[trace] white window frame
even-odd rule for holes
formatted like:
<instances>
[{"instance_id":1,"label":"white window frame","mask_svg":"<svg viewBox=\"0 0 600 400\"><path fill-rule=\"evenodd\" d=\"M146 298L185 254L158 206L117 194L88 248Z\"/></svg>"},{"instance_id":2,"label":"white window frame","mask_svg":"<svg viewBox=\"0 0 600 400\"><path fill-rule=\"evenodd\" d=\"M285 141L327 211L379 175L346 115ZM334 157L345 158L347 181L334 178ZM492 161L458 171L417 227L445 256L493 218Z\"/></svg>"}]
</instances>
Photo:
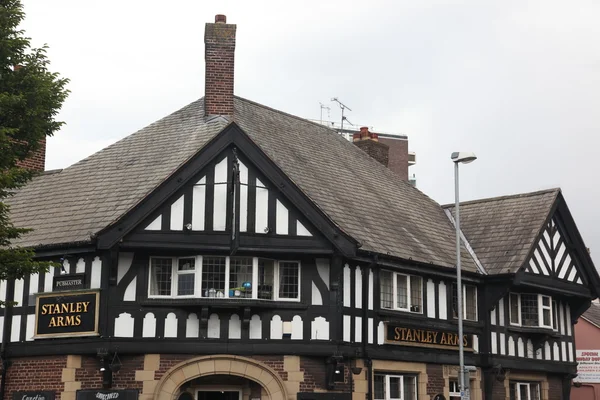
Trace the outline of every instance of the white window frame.
<instances>
[{"instance_id":1,"label":"white window frame","mask_svg":"<svg viewBox=\"0 0 600 400\"><path fill-rule=\"evenodd\" d=\"M449 396L448 394L449 399L455 398L456 397L461 398L460 388L459 381L458 379L449 379L449 385L448 383L449 389ZM456 391L452 391L452 383L456 383Z\"/></svg>"},{"instance_id":2,"label":"white window frame","mask_svg":"<svg viewBox=\"0 0 600 400\"><path fill-rule=\"evenodd\" d=\"M531 397L532 393L531 389L532 385L536 386L537 384L538 388L537 393L541 395L540 390L539 383L533 382L513 382L515 385L515 400L542 400L540 399L535 399ZM522 399L520 394L520 390L519 390L521 386L526 386L527 388L527 397L526 399Z\"/></svg>"},{"instance_id":3,"label":"white window frame","mask_svg":"<svg viewBox=\"0 0 600 400\"><path fill-rule=\"evenodd\" d=\"M554 331L558 331L559 327L559 323L558 318L559 320L558 304L557 300L552 300L552 308L553 306L552 313L552 326Z\"/></svg>"},{"instance_id":4,"label":"white window frame","mask_svg":"<svg viewBox=\"0 0 600 400\"><path fill-rule=\"evenodd\" d=\"M230 273L230 256L216 255L218 256L207 255L205 256L189 256L175 257L151 256L149 261L148 292L148 299L176 299L199 298L208 298L202 292L202 281L203 263L204 257L225 257L225 287L223 295L220 299L229 299ZM273 300L262 299L258 299L258 259L264 257L247 257L252 259L252 296L249 298L242 298L234 297L235 299L240 300L280 301L281 302L299 302L301 298L302 283L301 264L300 260L273 260L274 264ZM152 259L171 259L171 288L170 295L151 295L152 283ZM298 272L298 296L294 298L279 297L280 284L279 279L280 275L279 262L286 263L293 263L297 264ZM178 295L178 274L195 274L195 278L194 282L195 286L193 295ZM195 267L193 271L185 271L180 273L178 269L180 259L193 259L195 260Z\"/></svg>"},{"instance_id":5,"label":"white window frame","mask_svg":"<svg viewBox=\"0 0 600 400\"><path fill-rule=\"evenodd\" d=\"M274 282L274 297L273 295L275 301L283 301L296 302L300 301L301 279L301 274L300 261L296 260L275 260ZM292 298L280 297L279 293L280 285L280 263L296 263L298 270L298 294L296 298Z\"/></svg>"},{"instance_id":6,"label":"white window frame","mask_svg":"<svg viewBox=\"0 0 600 400\"><path fill-rule=\"evenodd\" d=\"M478 292L477 287L476 285L472 285L462 284L462 297L463 319L469 321L478 321ZM467 286L472 287L475 289L475 297L474 301L475 307L475 319L468 319L467 316L466 288ZM456 287L458 283L454 283L454 287ZM453 297L453 292L452 295Z\"/></svg>"},{"instance_id":7,"label":"white window frame","mask_svg":"<svg viewBox=\"0 0 600 400\"><path fill-rule=\"evenodd\" d=\"M538 327L543 328L557 330L558 325L558 321L556 321L556 328L554 325L554 317L555 307L558 303L550 296L541 294L537 294L538 322ZM509 292L509 321L510 325L515 326L522 326L522 314L521 297L521 293ZM517 296L518 300L518 323L512 321L512 306L513 296ZM550 310L550 325L545 325L543 321L543 310ZM544 306L543 301L544 297L549 299L549 306ZM535 326L526 326L529 327L535 328Z\"/></svg>"},{"instance_id":8,"label":"white window frame","mask_svg":"<svg viewBox=\"0 0 600 400\"><path fill-rule=\"evenodd\" d=\"M172 297L181 298L191 298L195 297L198 291L197 283L197 279L198 257L194 256L190 256L188 257L176 257L173 259L172 276L172 289L171 291ZM178 295L179 275L191 275L194 274L194 293L191 295ZM194 259L194 270L190 271L179 271L179 259Z\"/></svg>"},{"instance_id":9,"label":"white window frame","mask_svg":"<svg viewBox=\"0 0 600 400\"><path fill-rule=\"evenodd\" d=\"M404 400L404 379L406 378L415 379L415 391L413 394L414 400L418 399L418 376L410 374L408 375L403 375L389 374L377 373L374 375L384 376L384 383L385 399L376 399L374 393L374 400ZM390 379L392 378L396 379L399 378L400 382L400 386L399 390L400 398L393 397L395 398L390 397Z\"/></svg>"},{"instance_id":10,"label":"white window frame","mask_svg":"<svg viewBox=\"0 0 600 400\"><path fill-rule=\"evenodd\" d=\"M552 321L553 317L553 300L551 296L543 295L538 293L538 302L539 326L545 328L553 329ZM543 313L544 310L548 310L550 315L549 325L544 324L544 320ZM549 301L549 305L544 307L543 303L544 298L547 298Z\"/></svg>"},{"instance_id":11,"label":"white window frame","mask_svg":"<svg viewBox=\"0 0 600 400\"><path fill-rule=\"evenodd\" d=\"M384 271L388 272L392 274L392 308L383 308L388 309L399 311L409 312L417 314L423 314L423 277L418 275L411 275L403 273L386 270ZM397 306L397 297L398 293L397 282L397 276L402 276L406 278L407 284L407 308L402 308ZM412 305L411 288L411 277L419 278L421 283L421 297L420 295L421 300L420 304L416 305ZM413 306L418 306L420 311L412 311Z\"/></svg>"},{"instance_id":12,"label":"white window frame","mask_svg":"<svg viewBox=\"0 0 600 400\"><path fill-rule=\"evenodd\" d=\"M513 292L509 293L509 321L510 325L517 326L521 326L522 324L522 320L521 299L521 295L518 293L511 293ZM513 297L516 296L517 298L517 307L518 311L517 312L518 322L513 322L512 313L512 307Z\"/></svg>"}]
</instances>

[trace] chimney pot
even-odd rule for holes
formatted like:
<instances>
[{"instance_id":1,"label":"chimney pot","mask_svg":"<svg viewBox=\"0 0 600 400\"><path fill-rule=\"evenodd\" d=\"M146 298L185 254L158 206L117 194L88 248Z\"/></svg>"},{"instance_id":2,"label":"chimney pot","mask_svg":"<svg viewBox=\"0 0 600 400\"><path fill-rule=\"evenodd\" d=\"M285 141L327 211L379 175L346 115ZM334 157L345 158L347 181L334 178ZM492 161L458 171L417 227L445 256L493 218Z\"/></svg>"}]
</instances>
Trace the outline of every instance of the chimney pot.
<instances>
[{"instance_id":1,"label":"chimney pot","mask_svg":"<svg viewBox=\"0 0 600 400\"><path fill-rule=\"evenodd\" d=\"M216 16L215 14L215 23L221 23L225 24L226 22L226 15L221 14L217 14Z\"/></svg>"}]
</instances>

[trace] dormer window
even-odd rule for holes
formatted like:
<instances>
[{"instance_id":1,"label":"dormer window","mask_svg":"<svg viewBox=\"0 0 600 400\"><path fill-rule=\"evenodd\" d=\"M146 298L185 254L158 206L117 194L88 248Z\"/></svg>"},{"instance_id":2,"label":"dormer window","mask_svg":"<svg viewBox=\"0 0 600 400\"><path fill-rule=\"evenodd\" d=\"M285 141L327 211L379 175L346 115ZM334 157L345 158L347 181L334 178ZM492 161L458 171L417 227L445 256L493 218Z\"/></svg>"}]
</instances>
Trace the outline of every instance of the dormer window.
<instances>
[{"instance_id":1,"label":"dormer window","mask_svg":"<svg viewBox=\"0 0 600 400\"><path fill-rule=\"evenodd\" d=\"M149 298L221 298L274 300L285 301L300 301L300 264L296 261L281 261L251 257L199 256L194 257L150 257Z\"/></svg>"},{"instance_id":2,"label":"dormer window","mask_svg":"<svg viewBox=\"0 0 600 400\"><path fill-rule=\"evenodd\" d=\"M422 313L422 307L423 297L422 293L423 289L422 278L418 276L410 275L389 271L382 270L380 276L381 308L397 310L418 313Z\"/></svg>"},{"instance_id":3,"label":"dormer window","mask_svg":"<svg viewBox=\"0 0 600 400\"><path fill-rule=\"evenodd\" d=\"M555 317L556 313L553 309L556 303L552 301L552 297L540 294L511 293L509 297L510 303L510 324L515 326L532 327L537 327L554 329L556 325Z\"/></svg>"}]
</instances>

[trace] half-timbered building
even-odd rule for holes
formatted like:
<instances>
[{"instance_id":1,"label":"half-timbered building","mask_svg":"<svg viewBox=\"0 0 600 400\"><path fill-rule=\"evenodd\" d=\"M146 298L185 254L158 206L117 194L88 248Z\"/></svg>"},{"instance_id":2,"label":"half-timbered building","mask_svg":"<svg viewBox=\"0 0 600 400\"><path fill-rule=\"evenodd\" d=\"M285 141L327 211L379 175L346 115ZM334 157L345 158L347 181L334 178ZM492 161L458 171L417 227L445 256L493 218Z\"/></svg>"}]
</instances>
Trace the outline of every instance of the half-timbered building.
<instances>
[{"instance_id":1,"label":"half-timbered building","mask_svg":"<svg viewBox=\"0 0 600 400\"><path fill-rule=\"evenodd\" d=\"M0 399L87 399L192 400L314 399L401 400L457 398L458 341L465 343L471 399L568 400L572 377L576 371L573 323L597 296L600 279L559 189L464 203L461 209L463 288L455 285L454 207L441 206L330 129L233 95L235 27L219 17L205 28L206 83L202 98L66 169L42 173L11 199L11 216L16 225L34 228L16 244L35 249L38 259L57 261L62 266L22 279L1 282L0 298L17 304L0 312L2 370ZM465 318L465 336L457 337L457 313ZM465 297L463 310L457 310L456 299L459 289ZM356 139L377 141L374 134Z\"/></svg>"}]
</instances>

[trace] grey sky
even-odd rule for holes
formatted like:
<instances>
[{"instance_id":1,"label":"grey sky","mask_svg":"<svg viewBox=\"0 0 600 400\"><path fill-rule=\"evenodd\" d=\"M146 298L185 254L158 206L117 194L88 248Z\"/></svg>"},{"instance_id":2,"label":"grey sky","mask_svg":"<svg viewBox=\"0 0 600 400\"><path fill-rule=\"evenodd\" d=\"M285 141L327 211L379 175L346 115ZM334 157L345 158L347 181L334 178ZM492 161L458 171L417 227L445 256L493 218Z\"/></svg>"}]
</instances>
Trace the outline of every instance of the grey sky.
<instances>
[{"instance_id":1,"label":"grey sky","mask_svg":"<svg viewBox=\"0 0 600 400\"><path fill-rule=\"evenodd\" d=\"M410 170L417 175L418 187L440 203L453 202L453 173L450 152L457 150L475 151L480 160L461 169L462 200L517 193L560 186L593 258L600 264L600 233L598 229L600 190L597 179L600 118L600 3L592 0L551 1L502 0L492 1L301 1L137 1L24 0L27 17L23 27L36 45L48 43L52 69L71 79L71 93L60 116L68 124L48 143L47 168L63 168L201 97L204 91L203 28L218 13L227 14L228 22L238 24L235 91L238 95L299 116L319 119L319 101L331 105L331 119L339 121L339 108L329 102L334 95L353 109L347 115L351 122L409 136L411 150L417 152L417 165Z\"/></svg>"}]
</instances>

